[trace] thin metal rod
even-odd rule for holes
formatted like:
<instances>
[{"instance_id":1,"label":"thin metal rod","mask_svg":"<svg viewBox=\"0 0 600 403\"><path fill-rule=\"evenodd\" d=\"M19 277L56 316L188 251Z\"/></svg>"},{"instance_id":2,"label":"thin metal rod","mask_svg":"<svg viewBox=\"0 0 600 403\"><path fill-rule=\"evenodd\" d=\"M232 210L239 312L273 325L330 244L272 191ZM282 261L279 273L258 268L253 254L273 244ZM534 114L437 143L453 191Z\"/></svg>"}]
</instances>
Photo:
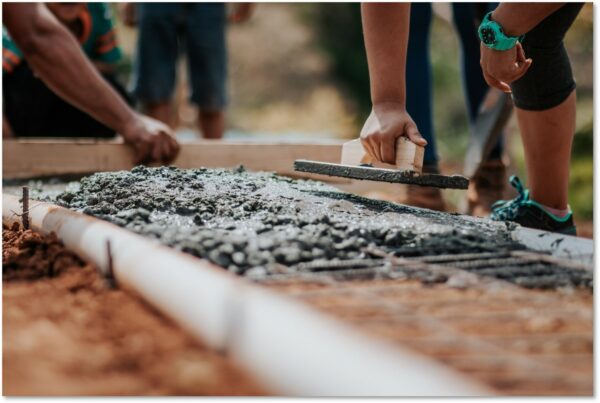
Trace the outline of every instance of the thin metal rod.
<instances>
[{"instance_id":1,"label":"thin metal rod","mask_svg":"<svg viewBox=\"0 0 600 403\"><path fill-rule=\"evenodd\" d=\"M23 186L22 191L22 224L24 229L29 229L29 190L27 186Z\"/></svg>"}]
</instances>

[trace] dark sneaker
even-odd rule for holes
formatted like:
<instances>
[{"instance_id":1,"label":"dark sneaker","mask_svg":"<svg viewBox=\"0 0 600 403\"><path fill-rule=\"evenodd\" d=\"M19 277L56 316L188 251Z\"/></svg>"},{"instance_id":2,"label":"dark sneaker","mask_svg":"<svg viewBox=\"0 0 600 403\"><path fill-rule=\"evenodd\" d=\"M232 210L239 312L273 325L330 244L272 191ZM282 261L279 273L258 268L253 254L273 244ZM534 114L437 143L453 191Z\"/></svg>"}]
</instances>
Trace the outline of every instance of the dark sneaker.
<instances>
[{"instance_id":1,"label":"dark sneaker","mask_svg":"<svg viewBox=\"0 0 600 403\"><path fill-rule=\"evenodd\" d=\"M518 195L515 199L507 201L501 200L492 205L492 211L490 218L496 221L511 221L526 227L570 235L576 235L576 228L573 222L572 212L563 218L560 218L547 211L538 203L530 198L529 191L523 187L518 177L512 175L509 181L513 187L517 189Z\"/></svg>"}]
</instances>

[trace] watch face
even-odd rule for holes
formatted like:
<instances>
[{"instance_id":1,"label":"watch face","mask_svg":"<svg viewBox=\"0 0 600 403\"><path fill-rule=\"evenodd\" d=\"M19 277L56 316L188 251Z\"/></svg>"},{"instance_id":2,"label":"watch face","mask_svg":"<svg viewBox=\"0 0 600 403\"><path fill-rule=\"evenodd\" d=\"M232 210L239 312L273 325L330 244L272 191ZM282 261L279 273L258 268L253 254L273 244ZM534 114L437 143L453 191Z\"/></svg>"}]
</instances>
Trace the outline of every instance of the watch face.
<instances>
[{"instance_id":1,"label":"watch face","mask_svg":"<svg viewBox=\"0 0 600 403\"><path fill-rule=\"evenodd\" d=\"M489 28L482 28L481 33L482 41L487 45L493 45L496 41L495 34L493 30Z\"/></svg>"}]
</instances>

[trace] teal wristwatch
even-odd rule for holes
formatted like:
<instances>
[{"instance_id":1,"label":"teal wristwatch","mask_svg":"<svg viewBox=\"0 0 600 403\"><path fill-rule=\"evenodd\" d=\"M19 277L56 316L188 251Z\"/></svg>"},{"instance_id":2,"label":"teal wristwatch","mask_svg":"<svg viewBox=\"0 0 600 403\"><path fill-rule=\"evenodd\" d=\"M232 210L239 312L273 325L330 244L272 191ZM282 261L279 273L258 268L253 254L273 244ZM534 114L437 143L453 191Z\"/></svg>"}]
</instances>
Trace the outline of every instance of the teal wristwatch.
<instances>
[{"instance_id":1,"label":"teal wristwatch","mask_svg":"<svg viewBox=\"0 0 600 403\"><path fill-rule=\"evenodd\" d=\"M524 35L519 37L510 37L505 34L501 26L496 22L490 19L492 12L488 12L485 16L478 30L479 37L483 44L487 47L494 50L503 51L511 49L516 45L517 41L522 42Z\"/></svg>"}]
</instances>

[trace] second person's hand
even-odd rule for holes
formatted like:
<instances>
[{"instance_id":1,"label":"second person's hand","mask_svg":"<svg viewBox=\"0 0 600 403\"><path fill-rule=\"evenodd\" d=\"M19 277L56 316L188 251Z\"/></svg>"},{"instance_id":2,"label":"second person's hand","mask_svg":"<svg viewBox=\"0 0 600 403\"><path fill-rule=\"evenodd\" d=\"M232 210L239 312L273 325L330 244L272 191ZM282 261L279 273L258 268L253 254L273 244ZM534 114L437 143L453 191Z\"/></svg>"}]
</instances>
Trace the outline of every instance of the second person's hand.
<instances>
[{"instance_id":1,"label":"second person's hand","mask_svg":"<svg viewBox=\"0 0 600 403\"><path fill-rule=\"evenodd\" d=\"M532 63L532 59L527 59L521 44L518 42L513 48L505 51L501 51L490 49L481 43L480 47L481 51L481 55L480 62L485 81L491 86L499 89L507 93L511 92L509 84L521 78L528 70Z\"/></svg>"},{"instance_id":2,"label":"second person's hand","mask_svg":"<svg viewBox=\"0 0 600 403\"><path fill-rule=\"evenodd\" d=\"M395 164L396 154L396 139L400 137L405 136L414 143L420 146L426 146L427 142L420 134L416 125L408 113L403 105L398 103L387 102L373 105L371 114L367 119L361 131L360 138L365 151L372 157L378 161L391 164Z\"/></svg>"}]
</instances>

